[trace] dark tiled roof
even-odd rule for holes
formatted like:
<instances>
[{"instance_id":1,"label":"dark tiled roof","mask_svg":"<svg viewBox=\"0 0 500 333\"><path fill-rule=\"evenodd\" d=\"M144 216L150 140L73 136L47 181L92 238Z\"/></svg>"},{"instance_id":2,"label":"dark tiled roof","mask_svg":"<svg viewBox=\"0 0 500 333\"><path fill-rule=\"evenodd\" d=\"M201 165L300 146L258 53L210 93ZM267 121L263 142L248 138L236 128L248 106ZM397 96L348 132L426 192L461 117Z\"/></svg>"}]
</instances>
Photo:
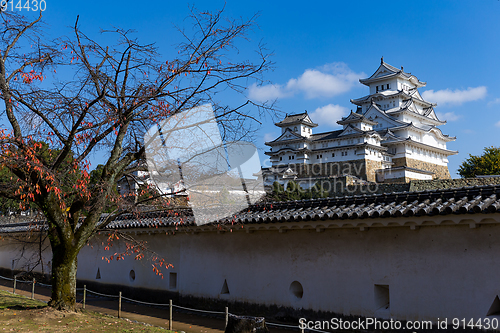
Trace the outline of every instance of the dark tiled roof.
<instances>
[{"instance_id":1,"label":"dark tiled roof","mask_svg":"<svg viewBox=\"0 0 500 333\"><path fill-rule=\"evenodd\" d=\"M335 131L334 131L319 133L311 135L311 140L313 141L328 140L336 138L345 130L337 130Z\"/></svg>"},{"instance_id":2,"label":"dark tiled roof","mask_svg":"<svg viewBox=\"0 0 500 333\"><path fill-rule=\"evenodd\" d=\"M486 186L455 189L394 193L374 195L349 196L345 197L307 200L288 202L279 202L253 206L246 212L235 217L235 222L250 223L262 223L309 220L346 219L358 219L379 217L384 218L408 216L459 214L477 213L482 214L500 212L500 190L500 186Z\"/></svg>"},{"instance_id":3,"label":"dark tiled roof","mask_svg":"<svg viewBox=\"0 0 500 333\"><path fill-rule=\"evenodd\" d=\"M488 185L452 189L411 192L389 193L385 194L350 196L343 197L259 204L251 206L247 209L229 218L223 219L215 223L239 223L243 224L256 223L272 223L317 220L357 219L378 218L394 218L408 216L426 216L456 214L488 214L500 212L500 186ZM168 223L154 224L158 226L176 224L191 225L195 223L191 213L168 219ZM111 228L121 228L140 227L133 224L116 221ZM148 226L152 220L142 222L141 227Z\"/></svg>"},{"instance_id":4,"label":"dark tiled roof","mask_svg":"<svg viewBox=\"0 0 500 333\"><path fill-rule=\"evenodd\" d=\"M278 126L303 122L313 126L317 126L318 125L314 123L310 121L309 121L307 112L303 112L305 113L298 114L286 115L285 119L275 124Z\"/></svg>"},{"instance_id":5,"label":"dark tiled roof","mask_svg":"<svg viewBox=\"0 0 500 333\"><path fill-rule=\"evenodd\" d=\"M500 185L485 185L452 189L391 193L371 195L361 195L331 198L269 203L253 205L229 218L225 218L213 223L215 225L227 223L249 224L333 220L348 220L382 218L391 218L421 216L435 216L455 214L485 214L500 213ZM108 228L113 229L148 228L156 228L194 225L194 219L191 209L144 213L139 216L130 214L122 216L110 224ZM17 232L25 230L29 224L14 224L1 226L0 232Z\"/></svg>"}]
</instances>

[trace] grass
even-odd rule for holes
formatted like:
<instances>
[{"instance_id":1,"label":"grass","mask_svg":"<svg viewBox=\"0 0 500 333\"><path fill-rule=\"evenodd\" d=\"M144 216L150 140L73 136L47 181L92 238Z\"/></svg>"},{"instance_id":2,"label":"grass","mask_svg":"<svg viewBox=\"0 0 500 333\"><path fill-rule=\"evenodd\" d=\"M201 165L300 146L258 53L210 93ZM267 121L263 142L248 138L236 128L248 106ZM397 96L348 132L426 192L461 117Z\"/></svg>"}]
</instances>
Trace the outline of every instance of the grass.
<instances>
[{"instance_id":1,"label":"grass","mask_svg":"<svg viewBox=\"0 0 500 333\"><path fill-rule=\"evenodd\" d=\"M158 332L169 333L170 331L164 329L131 322L125 319L121 319L97 313L87 311L73 312L68 312L58 311L48 307L45 303L27 298L4 291L0 291L0 332L4 331L15 332L98 332L102 333L127 332Z\"/></svg>"},{"instance_id":2,"label":"grass","mask_svg":"<svg viewBox=\"0 0 500 333\"><path fill-rule=\"evenodd\" d=\"M15 310L28 309L34 309L46 307L46 304L42 302L34 300L7 292L3 291L0 291L0 310L9 309Z\"/></svg>"}]
</instances>

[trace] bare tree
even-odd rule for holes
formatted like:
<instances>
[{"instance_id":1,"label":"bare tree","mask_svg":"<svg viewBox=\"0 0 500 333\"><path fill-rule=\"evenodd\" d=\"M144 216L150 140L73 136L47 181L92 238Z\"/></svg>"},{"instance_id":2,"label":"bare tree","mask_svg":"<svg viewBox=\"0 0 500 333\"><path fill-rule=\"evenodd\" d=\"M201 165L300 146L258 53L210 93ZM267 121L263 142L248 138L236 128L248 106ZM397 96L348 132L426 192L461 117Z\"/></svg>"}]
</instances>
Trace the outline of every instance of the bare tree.
<instances>
[{"instance_id":1,"label":"bare tree","mask_svg":"<svg viewBox=\"0 0 500 333\"><path fill-rule=\"evenodd\" d=\"M225 137L235 136L243 137L249 134L244 125L248 119L256 119L260 113L270 109L247 100L233 106L214 100L217 93L229 90L243 93L249 79L259 78L259 74L269 68L268 56L259 45L257 52L258 61L239 60L238 41L244 39L254 24L253 19L245 21L223 19L222 11L214 13L192 11L191 26L181 31L185 41L177 47L178 55L175 59L163 59L154 44L143 45L133 38L130 31L119 29L101 32L113 35L117 42L112 46L104 46L81 31L77 19L70 37L51 42L43 40L40 28L41 17L31 22L12 14L3 13L0 40L0 88L10 128L0 129L0 165L12 173L12 182L1 184L0 194L21 200L22 204L35 203L45 216L52 252L52 296L49 305L59 309L73 310L75 306L77 255L90 238L121 214L131 210L130 202L115 193L116 184L130 166L144 158L145 148L141 138L150 127L185 110L208 103L212 104ZM88 158L93 151L108 157L95 184L90 184ZM101 216L110 200L114 203L115 210L103 220ZM55 78L55 84L49 85L45 79L50 72Z\"/></svg>"}]
</instances>

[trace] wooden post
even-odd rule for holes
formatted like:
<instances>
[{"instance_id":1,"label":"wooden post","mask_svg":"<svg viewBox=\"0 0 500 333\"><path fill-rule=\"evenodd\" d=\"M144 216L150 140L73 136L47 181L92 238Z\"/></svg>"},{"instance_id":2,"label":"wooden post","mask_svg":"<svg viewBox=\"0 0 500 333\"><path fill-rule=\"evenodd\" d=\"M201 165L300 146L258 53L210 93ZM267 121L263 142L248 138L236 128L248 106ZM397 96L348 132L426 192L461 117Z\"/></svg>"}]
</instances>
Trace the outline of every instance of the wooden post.
<instances>
[{"instance_id":1,"label":"wooden post","mask_svg":"<svg viewBox=\"0 0 500 333\"><path fill-rule=\"evenodd\" d=\"M118 318L121 318L121 303L122 297L122 293L120 290L119 294L119 298L118 313Z\"/></svg>"},{"instance_id":2,"label":"wooden post","mask_svg":"<svg viewBox=\"0 0 500 333\"><path fill-rule=\"evenodd\" d=\"M13 294L17 293L16 292L16 289L17 275L14 275L13 290Z\"/></svg>"},{"instance_id":3,"label":"wooden post","mask_svg":"<svg viewBox=\"0 0 500 333\"><path fill-rule=\"evenodd\" d=\"M172 310L173 306L171 298L169 301L169 330L171 331L173 330L172 325L173 327L172 319L173 321L173 312Z\"/></svg>"},{"instance_id":4,"label":"wooden post","mask_svg":"<svg viewBox=\"0 0 500 333\"><path fill-rule=\"evenodd\" d=\"M227 328L228 322L228 315L229 317L228 307L225 307L225 328Z\"/></svg>"},{"instance_id":5,"label":"wooden post","mask_svg":"<svg viewBox=\"0 0 500 333\"><path fill-rule=\"evenodd\" d=\"M83 309L85 309L86 301L86 285L84 285L83 296Z\"/></svg>"},{"instance_id":6,"label":"wooden post","mask_svg":"<svg viewBox=\"0 0 500 333\"><path fill-rule=\"evenodd\" d=\"M32 284L32 288L31 299L34 299L35 285L35 278L33 278Z\"/></svg>"}]
</instances>

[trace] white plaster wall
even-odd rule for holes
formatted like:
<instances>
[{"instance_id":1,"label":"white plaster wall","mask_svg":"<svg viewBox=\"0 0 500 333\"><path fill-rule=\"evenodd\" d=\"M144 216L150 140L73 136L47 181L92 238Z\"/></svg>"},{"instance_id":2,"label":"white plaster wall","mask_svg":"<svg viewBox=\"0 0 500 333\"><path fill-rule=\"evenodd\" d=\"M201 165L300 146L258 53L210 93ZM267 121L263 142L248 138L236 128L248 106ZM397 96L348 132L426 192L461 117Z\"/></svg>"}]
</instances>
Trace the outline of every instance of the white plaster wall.
<instances>
[{"instance_id":1,"label":"white plaster wall","mask_svg":"<svg viewBox=\"0 0 500 333\"><path fill-rule=\"evenodd\" d=\"M7 235L3 235L0 239L0 267L7 269L22 270L31 270L36 265L35 271L42 272L50 274L51 270L51 261L52 257L50 251L44 252L42 256L42 262L37 265L39 258L39 254L36 250L38 249L38 244L35 245L35 252L32 247L21 241L15 240ZM43 248L49 248L48 240L43 246ZM43 263L43 268L41 267Z\"/></svg>"},{"instance_id":2,"label":"white plaster wall","mask_svg":"<svg viewBox=\"0 0 500 333\"><path fill-rule=\"evenodd\" d=\"M280 234L277 230L247 233L236 226L234 231L221 234L213 232L188 233L180 227L176 235L167 235L162 231L156 234L140 235L151 247L175 267L164 271L165 279L156 276L147 260L137 261L130 258L105 264L100 257L114 253L115 249L105 252L101 246L85 247L79 257L78 278L105 283L168 290L168 272L177 272L177 288L180 294L265 304L271 304L365 316L375 316L374 284L389 285L390 307L386 315L398 319L413 320L445 318L480 318L485 316L495 297L500 294L500 283L497 278L500 273L500 240L497 236L500 231L500 214L476 215L469 216L471 223L487 218L487 223L471 229L468 224L455 225L462 216L441 217L441 226L428 226L437 218L422 217L369 220L375 224L414 222L425 226L412 230L408 227L372 227L364 231L354 228L340 228L317 232L313 229L288 231ZM14 251L12 246L0 246L0 266L10 269ZM299 281L304 289L303 299L296 299L288 290L293 281ZM230 294L220 294L224 279L228 282ZM128 276L131 269L135 270L136 279L132 282ZM302 222L294 225L304 227L314 222ZM95 280L98 266L100 270L101 280Z\"/></svg>"},{"instance_id":3,"label":"white plaster wall","mask_svg":"<svg viewBox=\"0 0 500 333\"><path fill-rule=\"evenodd\" d=\"M184 294L270 304L276 303L286 306L368 316L374 316L374 284L389 284L391 301L390 316L402 319L435 319L439 317L484 317L500 288L496 278L499 272L497 254L500 249L500 241L493 235L500 230L498 226L483 226L477 229L471 229L467 226L449 226L445 227L427 227L417 230L406 228L374 228L367 231L360 231L356 229L328 230L322 233L314 231L293 231L282 234L275 231L258 232L250 234L236 232L219 235L214 234L178 235L176 241L182 248L180 260L180 292ZM303 284L304 296L300 301L292 297L288 289L294 279ZM225 278L230 290L230 295L219 295Z\"/></svg>"},{"instance_id":4,"label":"white plaster wall","mask_svg":"<svg viewBox=\"0 0 500 333\"><path fill-rule=\"evenodd\" d=\"M414 172L410 171L406 171L406 177L413 179L431 180L432 179L432 175L430 175Z\"/></svg>"},{"instance_id":5,"label":"white plaster wall","mask_svg":"<svg viewBox=\"0 0 500 333\"><path fill-rule=\"evenodd\" d=\"M437 139L433 133L424 133L423 136L422 142L429 145L439 147L440 142Z\"/></svg>"},{"instance_id":6,"label":"white plaster wall","mask_svg":"<svg viewBox=\"0 0 500 333\"><path fill-rule=\"evenodd\" d=\"M145 257L141 260L135 260L135 255L125 255L123 260L111 260L109 263L101 258L103 257L109 257L115 253L123 253L124 250L123 243L118 241L112 241L115 245L108 250L104 249L108 243L106 237L97 237L91 242L91 246L84 247L79 254L77 278L102 283L142 287L153 289L160 289L169 290L169 272L178 272L179 266L180 246L174 242L166 241L171 239L164 234L153 236L145 234L134 236L137 239L147 241L147 246L152 249L161 257L165 258L168 263L174 266L166 270L162 270L164 277L155 274L152 268L152 262L149 254L145 252ZM135 273L135 280L130 279L130 272L133 269ZM96 279L96 275L98 268L100 273L100 279Z\"/></svg>"}]
</instances>

